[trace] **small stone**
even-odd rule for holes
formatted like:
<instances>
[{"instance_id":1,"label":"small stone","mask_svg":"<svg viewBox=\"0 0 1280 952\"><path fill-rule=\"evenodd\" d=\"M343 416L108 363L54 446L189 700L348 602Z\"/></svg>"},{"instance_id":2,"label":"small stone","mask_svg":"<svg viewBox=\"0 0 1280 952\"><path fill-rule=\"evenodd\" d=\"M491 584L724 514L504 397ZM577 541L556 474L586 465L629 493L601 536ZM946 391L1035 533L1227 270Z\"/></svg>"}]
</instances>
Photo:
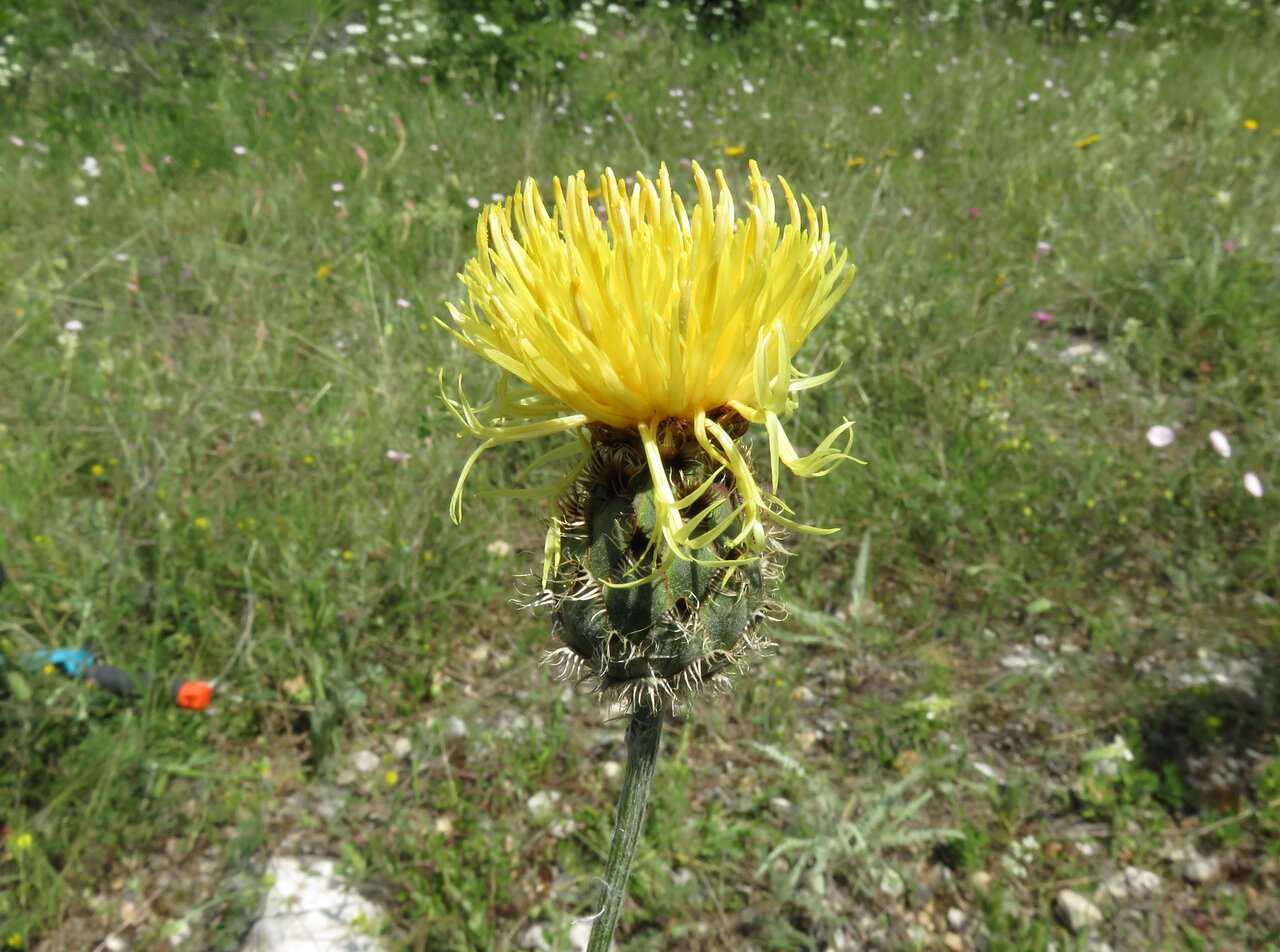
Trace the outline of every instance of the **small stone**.
<instances>
[{"instance_id":1,"label":"small stone","mask_svg":"<svg viewBox=\"0 0 1280 952\"><path fill-rule=\"evenodd\" d=\"M1195 857L1187 861L1183 868L1182 875L1189 882L1196 884L1208 884L1218 879L1220 874L1220 862L1214 857Z\"/></svg>"},{"instance_id":2,"label":"small stone","mask_svg":"<svg viewBox=\"0 0 1280 952\"><path fill-rule=\"evenodd\" d=\"M392 743L391 748L391 752L394 757L398 759L402 759L408 756L412 749L412 743L408 738L402 737L397 737Z\"/></svg>"},{"instance_id":3,"label":"small stone","mask_svg":"<svg viewBox=\"0 0 1280 952\"><path fill-rule=\"evenodd\" d=\"M896 870L885 866L879 874L877 884L880 893L892 899L901 898L905 891L905 884L901 875Z\"/></svg>"},{"instance_id":4,"label":"small stone","mask_svg":"<svg viewBox=\"0 0 1280 952\"><path fill-rule=\"evenodd\" d=\"M946 916L947 924L949 930L954 933L958 933L963 931L967 922L967 916L961 909L954 907L947 910Z\"/></svg>"},{"instance_id":5,"label":"small stone","mask_svg":"<svg viewBox=\"0 0 1280 952\"><path fill-rule=\"evenodd\" d=\"M535 820L545 821L551 818L557 804L561 798L561 794L557 791L539 791L531 796L526 803L526 807Z\"/></svg>"},{"instance_id":6,"label":"small stone","mask_svg":"<svg viewBox=\"0 0 1280 952\"><path fill-rule=\"evenodd\" d=\"M1103 921L1102 913L1088 898L1070 889L1063 889L1056 896L1054 902L1054 912L1061 923L1073 934L1078 934Z\"/></svg>"},{"instance_id":7,"label":"small stone","mask_svg":"<svg viewBox=\"0 0 1280 952\"><path fill-rule=\"evenodd\" d=\"M953 932L949 932L944 936L943 941L944 946L951 952L961 952L964 948L964 942L961 936Z\"/></svg>"},{"instance_id":8,"label":"small stone","mask_svg":"<svg viewBox=\"0 0 1280 952\"><path fill-rule=\"evenodd\" d=\"M466 737L469 732L467 725L462 719L456 716L451 716L445 720L445 733L448 737L457 739Z\"/></svg>"},{"instance_id":9,"label":"small stone","mask_svg":"<svg viewBox=\"0 0 1280 952\"><path fill-rule=\"evenodd\" d=\"M981 893L985 893L989 890L992 880L992 875L984 871L977 871L972 878L972 883L975 889Z\"/></svg>"},{"instance_id":10,"label":"small stone","mask_svg":"<svg viewBox=\"0 0 1280 952\"><path fill-rule=\"evenodd\" d=\"M1105 882L1102 891L1115 900L1120 901L1131 898L1138 899L1146 899L1158 895L1162 888L1162 881L1156 873L1130 865L1112 876Z\"/></svg>"},{"instance_id":11,"label":"small stone","mask_svg":"<svg viewBox=\"0 0 1280 952\"><path fill-rule=\"evenodd\" d=\"M358 751L351 755L350 761L355 770L361 773L370 773L377 769L381 765L381 760L376 754L367 749Z\"/></svg>"},{"instance_id":12,"label":"small stone","mask_svg":"<svg viewBox=\"0 0 1280 952\"><path fill-rule=\"evenodd\" d=\"M592 927L591 921L578 920L570 927L568 938L569 948L575 950L585 950L589 941ZM614 947L611 942L610 948Z\"/></svg>"},{"instance_id":13,"label":"small stone","mask_svg":"<svg viewBox=\"0 0 1280 952\"><path fill-rule=\"evenodd\" d=\"M551 946L546 937L546 926L541 923L534 923L522 932L518 941L519 948L536 952L550 952Z\"/></svg>"},{"instance_id":14,"label":"small stone","mask_svg":"<svg viewBox=\"0 0 1280 952\"><path fill-rule=\"evenodd\" d=\"M113 934L104 938L101 944L102 948L109 952L125 952L130 948L130 943L122 936Z\"/></svg>"},{"instance_id":15,"label":"small stone","mask_svg":"<svg viewBox=\"0 0 1280 952\"><path fill-rule=\"evenodd\" d=\"M622 773L622 767L617 761L607 761L602 764L602 771L606 779L610 780L614 780Z\"/></svg>"}]
</instances>

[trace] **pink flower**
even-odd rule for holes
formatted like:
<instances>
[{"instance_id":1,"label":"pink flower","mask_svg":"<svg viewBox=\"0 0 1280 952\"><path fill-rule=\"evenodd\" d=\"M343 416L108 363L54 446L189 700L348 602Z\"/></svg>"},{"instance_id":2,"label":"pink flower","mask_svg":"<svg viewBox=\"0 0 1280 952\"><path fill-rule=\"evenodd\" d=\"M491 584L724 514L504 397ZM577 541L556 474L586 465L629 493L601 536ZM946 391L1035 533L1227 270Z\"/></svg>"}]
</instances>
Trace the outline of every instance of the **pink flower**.
<instances>
[{"instance_id":1,"label":"pink flower","mask_svg":"<svg viewBox=\"0 0 1280 952\"><path fill-rule=\"evenodd\" d=\"M970 207L967 213L969 218L973 219L979 217L979 212L978 208L974 207Z\"/></svg>"},{"instance_id":2,"label":"pink flower","mask_svg":"<svg viewBox=\"0 0 1280 952\"><path fill-rule=\"evenodd\" d=\"M1040 255L1048 255L1051 250L1051 244L1046 241L1040 240L1036 242L1036 252Z\"/></svg>"},{"instance_id":3,"label":"pink flower","mask_svg":"<svg viewBox=\"0 0 1280 952\"><path fill-rule=\"evenodd\" d=\"M1228 253L1232 253L1236 250L1237 246L1234 241L1229 240L1223 243L1223 250Z\"/></svg>"},{"instance_id":4,"label":"pink flower","mask_svg":"<svg viewBox=\"0 0 1280 952\"><path fill-rule=\"evenodd\" d=\"M1047 323L1053 320L1052 314L1041 310L1036 310L1032 315L1035 320L1041 323Z\"/></svg>"},{"instance_id":5,"label":"pink flower","mask_svg":"<svg viewBox=\"0 0 1280 952\"><path fill-rule=\"evenodd\" d=\"M1228 439L1221 431L1215 430L1209 434L1209 440L1214 450L1226 459L1232 457L1232 449Z\"/></svg>"},{"instance_id":6,"label":"pink flower","mask_svg":"<svg viewBox=\"0 0 1280 952\"><path fill-rule=\"evenodd\" d=\"M1243 484L1245 489L1248 493L1256 498L1261 498L1264 493L1263 486L1258 476L1252 472L1247 472L1243 478Z\"/></svg>"},{"instance_id":7,"label":"pink flower","mask_svg":"<svg viewBox=\"0 0 1280 952\"><path fill-rule=\"evenodd\" d=\"M1154 425L1146 432L1146 437L1148 441L1153 447L1162 448L1169 446L1174 440L1174 432L1170 427L1163 425Z\"/></svg>"},{"instance_id":8,"label":"pink flower","mask_svg":"<svg viewBox=\"0 0 1280 952\"><path fill-rule=\"evenodd\" d=\"M412 455L392 449L386 451L386 458L397 464L402 463L410 459Z\"/></svg>"},{"instance_id":9,"label":"pink flower","mask_svg":"<svg viewBox=\"0 0 1280 952\"><path fill-rule=\"evenodd\" d=\"M585 61L589 59L589 55L587 51L579 51L578 57L580 61Z\"/></svg>"},{"instance_id":10,"label":"pink flower","mask_svg":"<svg viewBox=\"0 0 1280 952\"><path fill-rule=\"evenodd\" d=\"M401 298L396 298L395 303L398 307L406 309L410 307L410 302L406 298L400 297Z\"/></svg>"}]
</instances>

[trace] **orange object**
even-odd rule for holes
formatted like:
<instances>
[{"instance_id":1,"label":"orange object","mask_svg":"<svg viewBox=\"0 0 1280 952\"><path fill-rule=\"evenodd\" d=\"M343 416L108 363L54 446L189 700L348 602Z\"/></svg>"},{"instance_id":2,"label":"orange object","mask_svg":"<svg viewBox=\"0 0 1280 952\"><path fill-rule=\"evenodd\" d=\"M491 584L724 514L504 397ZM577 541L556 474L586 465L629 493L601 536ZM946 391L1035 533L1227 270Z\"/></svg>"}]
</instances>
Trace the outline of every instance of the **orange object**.
<instances>
[{"instance_id":1,"label":"orange object","mask_svg":"<svg viewBox=\"0 0 1280 952\"><path fill-rule=\"evenodd\" d=\"M212 700L213 690L212 685L207 682L197 681L185 681L178 686L175 699L179 707L191 710L202 710L208 707Z\"/></svg>"}]
</instances>

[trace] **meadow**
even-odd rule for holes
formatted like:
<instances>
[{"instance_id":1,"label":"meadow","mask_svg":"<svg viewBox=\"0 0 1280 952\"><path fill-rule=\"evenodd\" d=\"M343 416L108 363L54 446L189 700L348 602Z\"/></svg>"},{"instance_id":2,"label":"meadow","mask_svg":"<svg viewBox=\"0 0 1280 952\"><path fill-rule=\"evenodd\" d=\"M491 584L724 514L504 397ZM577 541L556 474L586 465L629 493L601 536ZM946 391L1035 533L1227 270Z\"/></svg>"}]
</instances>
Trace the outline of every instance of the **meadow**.
<instances>
[{"instance_id":1,"label":"meadow","mask_svg":"<svg viewBox=\"0 0 1280 952\"><path fill-rule=\"evenodd\" d=\"M461 526L449 521L448 498L474 441L461 438L440 397L440 374L482 397L496 377L439 326L475 246L476 213L525 179L669 168L687 195L692 160L742 186L750 158L824 207L858 271L852 289L796 358L803 371L841 371L803 399L791 426L798 446L853 418L858 464L786 488L800 516L841 532L793 539L771 657L670 723L617 947L624 949L1280 949L1280 13L1262 0L1098 7L1063 4L588 4L552 15L536 3L494 3L479 17L457 2L223 4L193 19L168 3L17 4L0 12L0 565L0 948L237 949L264 892L263 862L280 849L329 855L390 915L369 927L396 949L567 949L570 926L593 911L617 799L622 726L540 663L551 645L546 620L511 603L541 567L544 508L469 494ZM67 646L156 679L215 679L214 704L202 713L176 708L161 689L123 700L27 658ZM506 481L546 445L487 454L470 479L473 491ZM1066 888L1092 900L1099 921L1068 927L1058 899Z\"/></svg>"}]
</instances>

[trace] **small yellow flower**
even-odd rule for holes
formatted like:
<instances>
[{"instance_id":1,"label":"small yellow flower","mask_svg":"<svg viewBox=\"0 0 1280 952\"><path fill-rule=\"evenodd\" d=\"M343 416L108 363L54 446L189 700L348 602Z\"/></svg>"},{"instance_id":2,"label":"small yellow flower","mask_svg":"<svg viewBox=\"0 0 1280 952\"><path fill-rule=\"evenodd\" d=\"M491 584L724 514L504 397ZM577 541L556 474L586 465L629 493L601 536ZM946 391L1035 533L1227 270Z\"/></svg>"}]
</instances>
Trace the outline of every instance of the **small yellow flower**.
<instances>
[{"instance_id":1,"label":"small yellow flower","mask_svg":"<svg viewBox=\"0 0 1280 952\"><path fill-rule=\"evenodd\" d=\"M389 770L385 772L383 779L386 785L389 786L394 786L398 783L399 777L397 770Z\"/></svg>"},{"instance_id":2,"label":"small yellow flower","mask_svg":"<svg viewBox=\"0 0 1280 952\"><path fill-rule=\"evenodd\" d=\"M858 168L866 164L866 160L864 157L859 156L847 159L846 163L846 167L850 169Z\"/></svg>"},{"instance_id":3,"label":"small yellow flower","mask_svg":"<svg viewBox=\"0 0 1280 952\"><path fill-rule=\"evenodd\" d=\"M1092 498L1088 498L1085 502L1086 509L1092 509L1096 507L1096 499Z\"/></svg>"},{"instance_id":4,"label":"small yellow flower","mask_svg":"<svg viewBox=\"0 0 1280 952\"><path fill-rule=\"evenodd\" d=\"M478 218L477 252L462 276L468 292L460 306L448 305L452 321L443 324L463 345L505 371L494 399L476 408L461 394L446 403L467 432L484 440L464 466L450 504L454 521L460 521L463 485L480 454L495 446L559 434L574 434L573 442L543 458L581 457L569 480L546 489L553 499L590 460L589 427L600 426L634 433L652 477L656 521L669 550L683 560L739 523L735 544L759 553L766 546L765 519L798 531L825 531L793 522L787 504L776 495L781 465L800 477L822 476L848 457L852 423L845 420L803 457L795 450L782 425L798 406L798 393L829 381L836 371L809 377L795 367L794 354L850 286L854 272L831 238L827 218L780 179L787 214L782 224L777 221L774 191L752 160L745 216L736 218L735 201L721 171L715 173L718 197L700 166L692 165L698 202L687 210L663 165L655 182L639 173L629 190L607 169L602 178L606 223L589 201L585 171L553 186L554 202L549 210L531 179L502 204L489 205ZM672 429L691 436L731 479L743 502L713 526L683 518L712 482L678 497L662 458ZM733 432L736 422L761 425L767 430L770 492L762 490ZM558 559L558 527L553 519L543 571Z\"/></svg>"},{"instance_id":5,"label":"small yellow flower","mask_svg":"<svg viewBox=\"0 0 1280 952\"><path fill-rule=\"evenodd\" d=\"M616 91L609 91L604 97L605 102L613 102L619 99L620 94Z\"/></svg>"},{"instance_id":6,"label":"small yellow flower","mask_svg":"<svg viewBox=\"0 0 1280 952\"><path fill-rule=\"evenodd\" d=\"M725 147L723 151L726 157L736 157L741 155L746 151L744 146L738 145Z\"/></svg>"},{"instance_id":7,"label":"small yellow flower","mask_svg":"<svg viewBox=\"0 0 1280 952\"><path fill-rule=\"evenodd\" d=\"M1100 135L1096 134L1091 134L1074 142L1074 148L1081 150L1088 149L1100 141Z\"/></svg>"},{"instance_id":8,"label":"small yellow flower","mask_svg":"<svg viewBox=\"0 0 1280 952\"><path fill-rule=\"evenodd\" d=\"M318 279L322 280L328 277L333 271L335 266L330 262L325 262L318 266L315 273L317 278Z\"/></svg>"},{"instance_id":9,"label":"small yellow flower","mask_svg":"<svg viewBox=\"0 0 1280 952\"><path fill-rule=\"evenodd\" d=\"M344 549L341 553L341 557L343 561L352 561L354 558L354 553L348 549Z\"/></svg>"},{"instance_id":10,"label":"small yellow flower","mask_svg":"<svg viewBox=\"0 0 1280 952\"><path fill-rule=\"evenodd\" d=\"M91 475L95 477L102 477L105 473L105 468L101 463L96 463L91 466L90 471Z\"/></svg>"},{"instance_id":11,"label":"small yellow flower","mask_svg":"<svg viewBox=\"0 0 1280 952\"><path fill-rule=\"evenodd\" d=\"M1032 507L1024 505L1021 510L1023 517L1028 517L1032 516L1033 512Z\"/></svg>"},{"instance_id":12,"label":"small yellow flower","mask_svg":"<svg viewBox=\"0 0 1280 952\"><path fill-rule=\"evenodd\" d=\"M56 666L52 664L45 664L42 668L42 672L46 677L55 675L57 672Z\"/></svg>"},{"instance_id":13,"label":"small yellow flower","mask_svg":"<svg viewBox=\"0 0 1280 952\"><path fill-rule=\"evenodd\" d=\"M155 494L157 498L162 500L166 498L169 494L169 490L165 487L160 487L156 490Z\"/></svg>"},{"instance_id":14,"label":"small yellow flower","mask_svg":"<svg viewBox=\"0 0 1280 952\"><path fill-rule=\"evenodd\" d=\"M196 517L193 521L193 527L200 531L206 531L210 528L210 523L208 519L202 516L200 517Z\"/></svg>"},{"instance_id":15,"label":"small yellow flower","mask_svg":"<svg viewBox=\"0 0 1280 952\"><path fill-rule=\"evenodd\" d=\"M1260 126L1259 122L1255 119L1247 118L1242 121L1242 128L1249 132L1256 132L1259 130Z\"/></svg>"},{"instance_id":16,"label":"small yellow flower","mask_svg":"<svg viewBox=\"0 0 1280 952\"><path fill-rule=\"evenodd\" d=\"M10 842L13 852L18 853L27 851L32 847L34 842L32 834L28 832L14 834L11 838Z\"/></svg>"},{"instance_id":17,"label":"small yellow flower","mask_svg":"<svg viewBox=\"0 0 1280 952\"><path fill-rule=\"evenodd\" d=\"M305 454L302 459L303 464L309 466L313 465L315 461L313 456L310 454Z\"/></svg>"},{"instance_id":18,"label":"small yellow flower","mask_svg":"<svg viewBox=\"0 0 1280 952\"><path fill-rule=\"evenodd\" d=\"M7 944L10 948L17 949L21 948L23 944L23 936L19 933L11 933L7 939Z\"/></svg>"}]
</instances>

